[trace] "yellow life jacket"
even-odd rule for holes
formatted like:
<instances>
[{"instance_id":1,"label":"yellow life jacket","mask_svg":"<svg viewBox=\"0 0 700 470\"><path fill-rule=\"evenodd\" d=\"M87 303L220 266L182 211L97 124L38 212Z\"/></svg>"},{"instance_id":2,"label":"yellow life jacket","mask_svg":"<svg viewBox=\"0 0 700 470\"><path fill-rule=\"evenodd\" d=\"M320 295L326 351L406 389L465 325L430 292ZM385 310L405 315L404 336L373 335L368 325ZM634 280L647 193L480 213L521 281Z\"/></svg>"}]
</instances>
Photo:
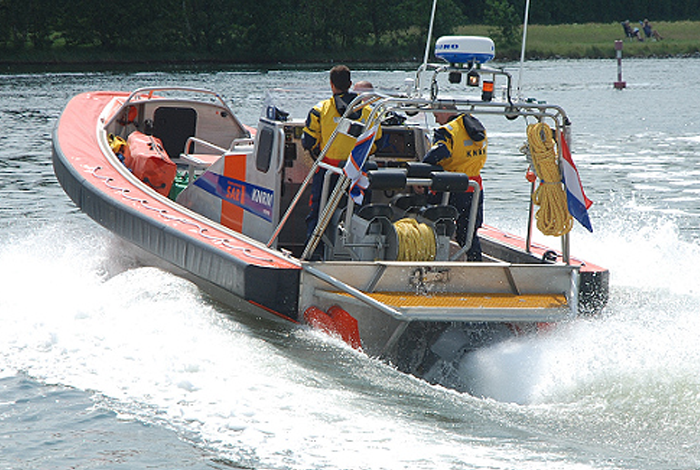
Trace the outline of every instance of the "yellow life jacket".
<instances>
[{"instance_id":1,"label":"yellow life jacket","mask_svg":"<svg viewBox=\"0 0 700 470\"><path fill-rule=\"evenodd\" d=\"M470 136L465 128L462 114L446 124L443 128L449 133L450 137L443 143L448 147L451 156L442 160L438 163L444 170L454 172L460 172L475 178L479 176L487 158L487 152L488 140L484 132L484 138L479 141L474 141Z\"/></svg>"},{"instance_id":2,"label":"yellow life jacket","mask_svg":"<svg viewBox=\"0 0 700 470\"><path fill-rule=\"evenodd\" d=\"M315 136L318 141L319 151L323 149L341 120L341 114L338 112L335 101L335 96L317 104L314 108L318 113L318 123L310 122L308 126L303 130L311 135L318 134L320 130L320 135ZM346 121L336 136L331 146L323 158L323 162L340 167L347 159L355 145L357 138L363 129L358 122ZM360 122L365 123L369 117L371 110L368 106L361 110ZM381 131L378 129L376 139L381 138ZM316 123L320 128L316 129ZM311 113L315 117L316 113Z\"/></svg>"}]
</instances>

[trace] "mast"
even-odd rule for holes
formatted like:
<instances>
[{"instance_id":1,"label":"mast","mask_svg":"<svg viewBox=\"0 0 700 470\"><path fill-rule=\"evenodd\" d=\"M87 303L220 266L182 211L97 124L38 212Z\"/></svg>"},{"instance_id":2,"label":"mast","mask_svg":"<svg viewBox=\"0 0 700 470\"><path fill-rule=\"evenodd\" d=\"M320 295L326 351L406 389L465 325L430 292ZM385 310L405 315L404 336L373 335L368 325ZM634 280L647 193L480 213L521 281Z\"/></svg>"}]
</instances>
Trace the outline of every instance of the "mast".
<instances>
[{"instance_id":1,"label":"mast","mask_svg":"<svg viewBox=\"0 0 700 470\"><path fill-rule=\"evenodd\" d=\"M520 99L522 98L522 80L525 57L526 44L527 38L527 32L529 12L530 0L526 0L526 3L524 16L523 33L521 52L520 63L520 67L517 90L517 98Z\"/></svg>"},{"instance_id":2,"label":"mast","mask_svg":"<svg viewBox=\"0 0 700 470\"><path fill-rule=\"evenodd\" d=\"M437 0L433 0L432 10L431 15L426 45L424 56L423 67L427 67L427 62L428 64L430 46L433 30L434 21L435 15L436 10Z\"/></svg>"}]
</instances>

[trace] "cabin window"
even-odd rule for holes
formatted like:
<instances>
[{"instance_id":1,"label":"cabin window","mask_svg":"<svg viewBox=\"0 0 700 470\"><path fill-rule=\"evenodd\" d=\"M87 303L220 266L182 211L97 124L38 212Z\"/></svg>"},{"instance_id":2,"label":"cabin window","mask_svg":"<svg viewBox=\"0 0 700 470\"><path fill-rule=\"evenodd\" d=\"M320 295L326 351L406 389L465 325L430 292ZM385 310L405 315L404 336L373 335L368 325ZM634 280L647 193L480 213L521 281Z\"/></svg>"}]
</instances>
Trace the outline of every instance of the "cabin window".
<instances>
[{"instance_id":1,"label":"cabin window","mask_svg":"<svg viewBox=\"0 0 700 470\"><path fill-rule=\"evenodd\" d=\"M264 173L268 173L271 163L273 150L274 136L274 129L270 127L263 127L258 134L258 141L256 159L256 166L257 170Z\"/></svg>"}]
</instances>

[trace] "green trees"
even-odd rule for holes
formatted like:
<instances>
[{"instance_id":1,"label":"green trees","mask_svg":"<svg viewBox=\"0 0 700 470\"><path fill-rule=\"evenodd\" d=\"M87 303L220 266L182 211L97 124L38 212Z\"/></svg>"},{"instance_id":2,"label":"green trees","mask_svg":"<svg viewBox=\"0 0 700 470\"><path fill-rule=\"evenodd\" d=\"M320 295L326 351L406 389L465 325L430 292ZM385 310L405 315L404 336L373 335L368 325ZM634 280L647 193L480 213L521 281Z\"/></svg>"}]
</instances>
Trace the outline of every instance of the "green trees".
<instances>
[{"instance_id":1,"label":"green trees","mask_svg":"<svg viewBox=\"0 0 700 470\"><path fill-rule=\"evenodd\" d=\"M10 52L16 56L24 51L87 51L88 55L119 54L126 57L137 52L141 58L183 57L242 62L313 61L339 57L343 60L376 60L390 52L392 59L422 57L433 0L364 0L330 2L326 0L148 0L122 0L118 2L103 2L92 0L0 0L0 55ZM530 23L537 24L636 21L649 17L650 21L700 19L700 0L653 1L649 0L571 2L563 0L531 0ZM434 37L451 33L457 25L490 24L497 44L510 45L518 41L526 0L438 0Z\"/></svg>"},{"instance_id":2,"label":"green trees","mask_svg":"<svg viewBox=\"0 0 700 470\"><path fill-rule=\"evenodd\" d=\"M16 49L21 49L28 46L38 49L46 49L51 43L51 35L55 29L57 24L56 18L52 15L52 9L49 1L35 0L0 0L0 41L4 42L6 46Z\"/></svg>"},{"instance_id":3,"label":"green trees","mask_svg":"<svg viewBox=\"0 0 700 470\"><path fill-rule=\"evenodd\" d=\"M513 5L506 0L486 0L485 11L485 22L492 27L490 33L492 37L497 45L512 46L517 42L518 37L519 27L522 22Z\"/></svg>"},{"instance_id":4,"label":"green trees","mask_svg":"<svg viewBox=\"0 0 700 470\"><path fill-rule=\"evenodd\" d=\"M700 19L700 0L677 0L672 2L668 0L627 0L623 2L612 2L604 0L589 0L585 2L568 2L557 0L531 0L530 21L535 24L552 24L585 23L591 22L604 23L620 22L626 19L635 22L648 18L652 21L675 21ZM524 9L525 0L508 0L514 5L521 16Z\"/></svg>"},{"instance_id":5,"label":"green trees","mask_svg":"<svg viewBox=\"0 0 700 470\"><path fill-rule=\"evenodd\" d=\"M405 48L407 56L419 54L425 41L432 0L357 0L353 2L330 2L323 0L150 0L123 0L119 2L96 2L92 0L0 0L0 22L3 26L0 36L0 50L61 48L125 53L134 52L159 54L182 52L192 56L200 55L227 60L266 62L285 60L308 60L336 55L361 59L380 53L384 49ZM462 13L454 0L441 0L436 32L447 33L464 19Z\"/></svg>"}]
</instances>

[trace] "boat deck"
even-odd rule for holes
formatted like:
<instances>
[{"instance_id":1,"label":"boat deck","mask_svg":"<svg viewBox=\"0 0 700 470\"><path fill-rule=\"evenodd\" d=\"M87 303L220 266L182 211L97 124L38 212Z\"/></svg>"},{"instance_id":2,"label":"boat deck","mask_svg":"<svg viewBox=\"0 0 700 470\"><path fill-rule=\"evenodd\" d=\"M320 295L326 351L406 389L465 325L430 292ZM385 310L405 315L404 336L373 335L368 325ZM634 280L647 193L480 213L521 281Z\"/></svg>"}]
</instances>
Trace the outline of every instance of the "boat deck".
<instances>
[{"instance_id":1,"label":"boat deck","mask_svg":"<svg viewBox=\"0 0 700 470\"><path fill-rule=\"evenodd\" d=\"M500 321L538 321L560 320L571 314L565 294L540 294L468 293L429 293L425 294L405 292L374 292L365 294L372 299L398 311L406 320L449 321L453 320L468 321L492 321L496 319ZM352 295L339 291L318 291L319 296L342 302L359 302Z\"/></svg>"}]
</instances>

